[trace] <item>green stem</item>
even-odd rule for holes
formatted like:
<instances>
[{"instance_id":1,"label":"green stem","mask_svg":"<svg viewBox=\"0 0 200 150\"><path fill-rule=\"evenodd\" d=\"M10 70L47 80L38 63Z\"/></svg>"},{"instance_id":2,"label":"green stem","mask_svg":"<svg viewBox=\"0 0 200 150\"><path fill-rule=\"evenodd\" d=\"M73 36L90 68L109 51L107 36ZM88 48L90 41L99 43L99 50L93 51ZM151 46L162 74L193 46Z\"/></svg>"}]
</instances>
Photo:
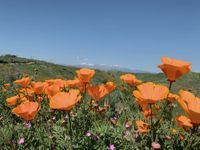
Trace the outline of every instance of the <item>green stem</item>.
<instances>
[{"instance_id":1,"label":"green stem","mask_svg":"<svg viewBox=\"0 0 200 150\"><path fill-rule=\"evenodd\" d=\"M72 129L71 118L70 111L68 111L68 115L69 127L70 130L69 131L70 138L72 141L73 135Z\"/></svg>"},{"instance_id":2,"label":"green stem","mask_svg":"<svg viewBox=\"0 0 200 150\"><path fill-rule=\"evenodd\" d=\"M167 102L167 107L171 107L170 108L169 110L171 110L169 112L170 118L169 122L170 120L170 128L172 125L172 113L173 109L170 102L168 100ZM171 80L169 83L169 93L171 92L173 82ZM168 94L167 99L169 95L169 94Z\"/></svg>"},{"instance_id":3,"label":"green stem","mask_svg":"<svg viewBox=\"0 0 200 150\"><path fill-rule=\"evenodd\" d=\"M153 112L152 108L152 104L150 104L151 113L150 120L151 131L152 135L151 134L152 143L154 140L154 133L153 120L153 115L152 110Z\"/></svg>"},{"instance_id":4,"label":"green stem","mask_svg":"<svg viewBox=\"0 0 200 150\"><path fill-rule=\"evenodd\" d=\"M83 112L84 114L86 110L85 105L86 107L86 91L87 83L84 83L84 87L83 100L82 104L83 106Z\"/></svg>"},{"instance_id":5,"label":"green stem","mask_svg":"<svg viewBox=\"0 0 200 150\"><path fill-rule=\"evenodd\" d=\"M84 97L85 97L87 90L86 91L87 86L87 83L84 83Z\"/></svg>"},{"instance_id":6,"label":"green stem","mask_svg":"<svg viewBox=\"0 0 200 150\"><path fill-rule=\"evenodd\" d=\"M171 81L170 80L169 87L169 91L171 91L173 82Z\"/></svg>"}]
</instances>

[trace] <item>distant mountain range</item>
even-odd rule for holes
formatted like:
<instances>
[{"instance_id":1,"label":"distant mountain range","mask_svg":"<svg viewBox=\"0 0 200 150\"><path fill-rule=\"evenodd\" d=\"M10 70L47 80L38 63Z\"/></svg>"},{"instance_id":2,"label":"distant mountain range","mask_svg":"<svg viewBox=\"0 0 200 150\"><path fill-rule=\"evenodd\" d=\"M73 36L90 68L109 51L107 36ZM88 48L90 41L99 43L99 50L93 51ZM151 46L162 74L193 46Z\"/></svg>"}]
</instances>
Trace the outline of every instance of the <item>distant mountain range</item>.
<instances>
[{"instance_id":1,"label":"distant mountain range","mask_svg":"<svg viewBox=\"0 0 200 150\"><path fill-rule=\"evenodd\" d=\"M99 64L83 63L76 65L67 65L61 64L64 66L68 66L80 68L90 68L97 69L103 71L112 71L112 70L130 73L152 73L147 71L136 69L132 69L118 65L113 65ZM8 55L4 55L0 56L0 63L20 63L24 64L24 63L28 64L33 63L49 63L41 60L30 59L19 57L15 56L17 55L6 54Z\"/></svg>"},{"instance_id":2,"label":"distant mountain range","mask_svg":"<svg viewBox=\"0 0 200 150\"><path fill-rule=\"evenodd\" d=\"M92 64L86 63L82 63L74 66L77 66L75 67L84 68L89 68L98 69L104 71L109 71L114 70L123 72L138 73L151 73L146 71L136 69L132 69L118 65L114 65L98 64Z\"/></svg>"}]
</instances>

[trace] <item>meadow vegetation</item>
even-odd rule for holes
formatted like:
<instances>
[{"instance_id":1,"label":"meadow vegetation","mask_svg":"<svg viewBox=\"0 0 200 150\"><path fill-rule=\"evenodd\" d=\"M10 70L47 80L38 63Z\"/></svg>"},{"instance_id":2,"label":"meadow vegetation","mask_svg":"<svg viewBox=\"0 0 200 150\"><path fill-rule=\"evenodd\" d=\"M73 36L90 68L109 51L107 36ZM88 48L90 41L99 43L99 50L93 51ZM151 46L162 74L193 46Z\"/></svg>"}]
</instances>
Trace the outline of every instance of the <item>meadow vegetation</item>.
<instances>
[{"instance_id":1,"label":"meadow vegetation","mask_svg":"<svg viewBox=\"0 0 200 150\"><path fill-rule=\"evenodd\" d=\"M163 73L153 74L148 73L140 74L127 73L116 71L110 71L106 72L92 69L69 67L49 63L42 61L20 58L13 55L0 56L0 136L0 149L85 149L116 150L145 149L198 149L200 146L200 133L199 129L200 119L200 87L200 74L191 72L191 63L166 57L162 57L162 64L158 66Z\"/></svg>"}]
</instances>

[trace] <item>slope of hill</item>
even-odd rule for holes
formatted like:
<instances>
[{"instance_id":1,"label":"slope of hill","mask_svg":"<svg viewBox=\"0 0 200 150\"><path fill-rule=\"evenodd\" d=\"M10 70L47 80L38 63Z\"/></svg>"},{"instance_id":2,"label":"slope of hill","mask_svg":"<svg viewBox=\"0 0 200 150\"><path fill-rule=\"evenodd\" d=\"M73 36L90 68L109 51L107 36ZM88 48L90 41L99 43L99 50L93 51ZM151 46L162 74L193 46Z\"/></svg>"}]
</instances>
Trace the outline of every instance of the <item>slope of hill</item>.
<instances>
[{"instance_id":1,"label":"slope of hill","mask_svg":"<svg viewBox=\"0 0 200 150\"><path fill-rule=\"evenodd\" d=\"M24 75L28 75L33 77L34 80L43 80L52 78L73 79L75 75L75 71L80 68L77 67L67 66L50 63L44 61L22 58L18 57L14 55L7 55L3 56L0 56L0 79L9 82L11 82L18 78L19 78ZM177 93L179 89L184 89L192 91L196 95L200 96L200 74L198 73L191 72L186 75L178 80L178 81L174 83L173 87L173 91ZM119 78L121 74L123 74L126 72L114 71L116 70L110 71L104 71L96 70L96 73L92 83L96 84L97 83L103 83L109 81L113 81L117 83L120 82ZM136 75L137 77L145 82L150 81L164 84L168 84L165 77L162 73L155 74L147 73L137 73Z\"/></svg>"}]
</instances>

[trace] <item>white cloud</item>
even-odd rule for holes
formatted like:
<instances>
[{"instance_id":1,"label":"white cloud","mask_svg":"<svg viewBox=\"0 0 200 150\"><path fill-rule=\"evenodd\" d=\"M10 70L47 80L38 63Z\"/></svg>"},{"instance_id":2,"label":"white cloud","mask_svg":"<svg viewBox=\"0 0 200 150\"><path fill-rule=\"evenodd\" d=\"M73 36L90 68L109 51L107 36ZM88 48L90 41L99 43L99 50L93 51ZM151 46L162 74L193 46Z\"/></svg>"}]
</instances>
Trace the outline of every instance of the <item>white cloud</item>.
<instances>
[{"instance_id":1,"label":"white cloud","mask_svg":"<svg viewBox=\"0 0 200 150\"><path fill-rule=\"evenodd\" d=\"M120 65L116 64L115 64L111 66L118 67L122 67Z\"/></svg>"},{"instance_id":2,"label":"white cloud","mask_svg":"<svg viewBox=\"0 0 200 150\"><path fill-rule=\"evenodd\" d=\"M82 65L90 66L91 67L96 65L91 63L82 62L82 63L79 64Z\"/></svg>"},{"instance_id":3,"label":"white cloud","mask_svg":"<svg viewBox=\"0 0 200 150\"><path fill-rule=\"evenodd\" d=\"M88 61L89 59L88 58L84 58L83 61Z\"/></svg>"},{"instance_id":4,"label":"white cloud","mask_svg":"<svg viewBox=\"0 0 200 150\"><path fill-rule=\"evenodd\" d=\"M86 64L89 66L94 66L96 65L89 63L91 64Z\"/></svg>"},{"instance_id":5,"label":"white cloud","mask_svg":"<svg viewBox=\"0 0 200 150\"><path fill-rule=\"evenodd\" d=\"M83 62L79 64L83 65L87 65L87 63Z\"/></svg>"}]
</instances>

